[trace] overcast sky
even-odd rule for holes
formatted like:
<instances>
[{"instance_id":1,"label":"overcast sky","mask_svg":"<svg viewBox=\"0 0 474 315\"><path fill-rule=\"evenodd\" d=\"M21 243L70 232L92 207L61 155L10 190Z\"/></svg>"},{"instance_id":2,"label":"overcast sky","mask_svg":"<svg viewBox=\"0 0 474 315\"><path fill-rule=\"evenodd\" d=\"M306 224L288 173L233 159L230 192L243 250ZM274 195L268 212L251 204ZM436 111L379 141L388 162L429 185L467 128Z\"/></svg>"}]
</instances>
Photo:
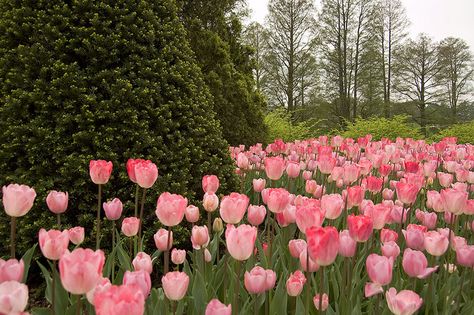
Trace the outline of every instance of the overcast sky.
<instances>
[{"instance_id":1,"label":"overcast sky","mask_svg":"<svg viewBox=\"0 0 474 315\"><path fill-rule=\"evenodd\" d=\"M472 51L474 51L474 0L402 0L406 9L408 17L411 23L410 28L411 37L415 37L418 33L423 32L428 34L438 41L448 36L459 37L465 40L469 45ZM252 12L250 18L263 24L267 11L268 0L246 0Z\"/></svg>"}]
</instances>

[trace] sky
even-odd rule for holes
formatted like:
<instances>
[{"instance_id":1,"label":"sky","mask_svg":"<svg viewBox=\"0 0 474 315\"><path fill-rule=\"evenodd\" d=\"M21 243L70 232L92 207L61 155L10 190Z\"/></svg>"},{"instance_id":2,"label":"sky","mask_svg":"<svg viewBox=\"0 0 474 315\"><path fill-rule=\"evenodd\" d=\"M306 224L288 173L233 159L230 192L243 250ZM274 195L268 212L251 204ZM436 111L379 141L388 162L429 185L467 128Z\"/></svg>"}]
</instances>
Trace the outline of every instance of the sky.
<instances>
[{"instance_id":1,"label":"sky","mask_svg":"<svg viewBox=\"0 0 474 315\"><path fill-rule=\"evenodd\" d=\"M426 33L437 41L449 36L462 38L467 42L474 53L474 0L402 0L406 9L407 16L411 23L409 29L411 37L415 37L421 32ZM251 10L251 20L259 22L263 24L267 11L268 0L246 0Z\"/></svg>"}]
</instances>

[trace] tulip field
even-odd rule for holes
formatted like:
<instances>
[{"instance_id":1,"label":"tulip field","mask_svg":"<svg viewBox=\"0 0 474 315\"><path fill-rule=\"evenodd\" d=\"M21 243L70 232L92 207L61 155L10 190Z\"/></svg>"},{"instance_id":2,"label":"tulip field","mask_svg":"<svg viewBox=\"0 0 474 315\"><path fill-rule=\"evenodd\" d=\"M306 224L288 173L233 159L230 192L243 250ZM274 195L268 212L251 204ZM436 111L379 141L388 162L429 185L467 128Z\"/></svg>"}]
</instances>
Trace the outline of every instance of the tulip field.
<instances>
[{"instance_id":1,"label":"tulip field","mask_svg":"<svg viewBox=\"0 0 474 315\"><path fill-rule=\"evenodd\" d=\"M41 228L35 245L20 257L15 248L17 217L26 216L39 203L46 202L56 227L61 226L61 214L68 210L69 195L58 187L43 200L38 200L34 188L13 183L2 188L4 213L11 218L10 254L0 259L0 314L96 314L100 315L183 314L195 315L240 314L397 314L474 314L474 145L456 143L456 138L446 138L435 144L423 140L403 139L374 141L370 135L358 139L322 136L318 138L287 143L277 140L265 147L260 145L229 147L239 184L235 192L223 193L219 191L219 178L212 174L202 174L203 198L193 205L187 198L169 191L156 195L156 205L145 205L145 192L154 185L159 175L159 166L148 160L132 159L119 166L103 160L90 160L90 180L97 185L97 203L90 206L98 218L93 232L79 226L67 229ZM135 209L125 211L122 201L112 195L104 196L102 189L109 181L112 172L127 172L131 185L136 185ZM29 301L28 270L37 263L46 283L43 301L38 307ZM143 214L153 210L162 226L149 241L142 231ZM188 246L174 246L173 237L179 225L190 227ZM113 233L100 232L104 217L117 227ZM95 240L95 248L81 247L85 237ZM155 249L145 245L154 241Z\"/></svg>"}]
</instances>

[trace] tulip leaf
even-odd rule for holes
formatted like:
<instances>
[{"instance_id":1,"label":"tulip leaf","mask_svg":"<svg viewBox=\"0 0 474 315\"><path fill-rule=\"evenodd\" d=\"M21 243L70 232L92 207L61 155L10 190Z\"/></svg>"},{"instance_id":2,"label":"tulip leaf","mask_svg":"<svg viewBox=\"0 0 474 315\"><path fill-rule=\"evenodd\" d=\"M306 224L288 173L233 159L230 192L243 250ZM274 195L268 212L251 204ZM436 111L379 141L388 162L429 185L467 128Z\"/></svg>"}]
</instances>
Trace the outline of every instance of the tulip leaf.
<instances>
[{"instance_id":1,"label":"tulip leaf","mask_svg":"<svg viewBox=\"0 0 474 315\"><path fill-rule=\"evenodd\" d=\"M24 266L24 272L22 282L25 283L26 283L28 276L28 274L31 263L32 256L34 255L37 245L37 243L36 243L29 249L28 249L21 259L23 260Z\"/></svg>"},{"instance_id":2,"label":"tulip leaf","mask_svg":"<svg viewBox=\"0 0 474 315\"><path fill-rule=\"evenodd\" d=\"M34 315L51 315L52 313L51 309L49 308L34 308L31 310L31 314Z\"/></svg>"},{"instance_id":3,"label":"tulip leaf","mask_svg":"<svg viewBox=\"0 0 474 315\"><path fill-rule=\"evenodd\" d=\"M270 313L273 314L287 314L287 295L286 288L285 284L286 284L282 277L278 282L278 284L273 297L271 300L270 309Z\"/></svg>"},{"instance_id":4,"label":"tulip leaf","mask_svg":"<svg viewBox=\"0 0 474 315\"><path fill-rule=\"evenodd\" d=\"M205 310L205 308L208 302L208 298L207 293L205 281L200 271L199 270L195 270L195 274L192 289L192 295L194 299L194 307L198 315L199 314L203 314Z\"/></svg>"},{"instance_id":5,"label":"tulip leaf","mask_svg":"<svg viewBox=\"0 0 474 315\"><path fill-rule=\"evenodd\" d=\"M127 253L123 248L121 241L117 246L117 255L120 265L121 268L125 270L132 270L130 257Z\"/></svg>"}]
</instances>

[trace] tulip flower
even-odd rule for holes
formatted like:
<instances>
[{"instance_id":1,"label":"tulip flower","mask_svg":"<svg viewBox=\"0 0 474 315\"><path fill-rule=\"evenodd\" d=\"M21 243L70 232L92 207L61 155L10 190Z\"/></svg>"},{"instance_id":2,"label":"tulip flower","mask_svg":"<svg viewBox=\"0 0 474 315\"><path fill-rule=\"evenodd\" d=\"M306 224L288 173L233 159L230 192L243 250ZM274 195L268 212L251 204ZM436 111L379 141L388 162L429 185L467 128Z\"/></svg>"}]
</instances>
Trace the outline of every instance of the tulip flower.
<instances>
[{"instance_id":1,"label":"tulip flower","mask_svg":"<svg viewBox=\"0 0 474 315\"><path fill-rule=\"evenodd\" d=\"M90 304L93 305L94 305L94 298L97 293L98 295L100 291L101 292L108 290L112 285L109 279L104 277L100 279L94 288L86 293L86 297Z\"/></svg>"},{"instance_id":2,"label":"tulip flower","mask_svg":"<svg viewBox=\"0 0 474 315\"><path fill-rule=\"evenodd\" d=\"M331 195L326 195L322 196L321 201L321 207L325 213L325 217L332 220L337 219L341 214L343 210L344 206L344 201L341 195L339 194L329 194Z\"/></svg>"},{"instance_id":3,"label":"tulip flower","mask_svg":"<svg viewBox=\"0 0 474 315\"><path fill-rule=\"evenodd\" d=\"M318 265L323 266L327 266L333 263L338 253L339 245L339 234L335 227L330 226L326 227L316 227L312 226L306 230L308 252L310 256Z\"/></svg>"},{"instance_id":4,"label":"tulip flower","mask_svg":"<svg viewBox=\"0 0 474 315\"><path fill-rule=\"evenodd\" d=\"M218 299L212 299L208 304L205 311L205 315L231 315L232 313L232 309L231 304L227 305L227 306L219 301Z\"/></svg>"},{"instance_id":5,"label":"tulip flower","mask_svg":"<svg viewBox=\"0 0 474 315\"><path fill-rule=\"evenodd\" d=\"M265 170L267 177L272 180L279 180L283 174L283 173L285 169L285 164L284 160L280 157L269 157L264 159Z\"/></svg>"},{"instance_id":6,"label":"tulip flower","mask_svg":"<svg viewBox=\"0 0 474 315\"><path fill-rule=\"evenodd\" d=\"M163 251L168 251L172 248L173 240L173 232L171 231L166 230L162 228L157 231L158 232L154 234L154 238L155 244L158 250Z\"/></svg>"},{"instance_id":7,"label":"tulip flower","mask_svg":"<svg viewBox=\"0 0 474 315\"><path fill-rule=\"evenodd\" d=\"M287 174L289 178L293 178L293 179L298 177L300 173L300 164L296 162L290 161L287 163L286 170Z\"/></svg>"},{"instance_id":8,"label":"tulip flower","mask_svg":"<svg viewBox=\"0 0 474 315\"><path fill-rule=\"evenodd\" d=\"M425 256L421 251L413 250L409 248L406 248L403 255L402 264L403 268L407 275L411 277L415 277L420 279L424 279L439 268L437 266L433 268L427 268L428 262Z\"/></svg>"},{"instance_id":9,"label":"tulip flower","mask_svg":"<svg viewBox=\"0 0 474 315\"><path fill-rule=\"evenodd\" d=\"M274 213L282 213L290 201L290 194L286 189L282 188L267 188L262 191L262 197L264 202L267 206L269 210Z\"/></svg>"},{"instance_id":10,"label":"tulip flower","mask_svg":"<svg viewBox=\"0 0 474 315\"><path fill-rule=\"evenodd\" d=\"M187 222L193 223L197 222L199 219L199 208L193 205L190 205L186 207L185 212L185 217Z\"/></svg>"},{"instance_id":11,"label":"tulip flower","mask_svg":"<svg viewBox=\"0 0 474 315\"><path fill-rule=\"evenodd\" d=\"M302 251L306 251L307 247L307 244L305 240L301 239L292 239L294 240L290 240L288 245L289 251L291 256L295 258L299 258Z\"/></svg>"},{"instance_id":12,"label":"tulip flower","mask_svg":"<svg viewBox=\"0 0 474 315\"><path fill-rule=\"evenodd\" d=\"M145 308L145 298L141 290L140 290L135 286L124 285L118 286L112 285L104 290L96 293L94 296L94 304L96 315L108 315L112 314L117 315L140 315L144 314Z\"/></svg>"},{"instance_id":13,"label":"tulip flower","mask_svg":"<svg viewBox=\"0 0 474 315\"><path fill-rule=\"evenodd\" d=\"M339 237L340 243L338 252L340 256L347 257L352 257L355 255L357 246L357 242L350 236L350 232L347 230L343 230L339 232Z\"/></svg>"},{"instance_id":14,"label":"tulip flower","mask_svg":"<svg viewBox=\"0 0 474 315\"><path fill-rule=\"evenodd\" d=\"M357 215L351 214L347 219L348 227L350 236L357 242L365 242L369 239L372 234L373 230L373 221L370 217L363 215Z\"/></svg>"},{"instance_id":15,"label":"tulip flower","mask_svg":"<svg viewBox=\"0 0 474 315\"><path fill-rule=\"evenodd\" d=\"M68 206L68 193L66 192L50 191L46 199L46 202L48 207L50 211L56 214L60 214L65 212Z\"/></svg>"},{"instance_id":16,"label":"tulip flower","mask_svg":"<svg viewBox=\"0 0 474 315\"><path fill-rule=\"evenodd\" d=\"M463 245L465 246L461 246L456 249L456 260L457 264L465 267L472 268L474 267L474 245Z\"/></svg>"},{"instance_id":17,"label":"tulip flower","mask_svg":"<svg viewBox=\"0 0 474 315\"><path fill-rule=\"evenodd\" d=\"M78 245L82 243L84 240L85 236L85 232L83 227L78 226L76 227L70 228L68 231L69 239L74 245Z\"/></svg>"},{"instance_id":18,"label":"tulip flower","mask_svg":"<svg viewBox=\"0 0 474 315\"><path fill-rule=\"evenodd\" d=\"M135 217L129 217L123 219L121 229L124 235L128 237L132 237L136 235L137 235L139 227L139 219Z\"/></svg>"},{"instance_id":19,"label":"tulip flower","mask_svg":"<svg viewBox=\"0 0 474 315\"><path fill-rule=\"evenodd\" d=\"M215 194L219 187L219 180L217 176L215 175L204 175L202 179L202 187L204 192L210 194Z\"/></svg>"},{"instance_id":20,"label":"tulip flower","mask_svg":"<svg viewBox=\"0 0 474 315\"><path fill-rule=\"evenodd\" d=\"M316 309L319 310L324 311L328 308L329 304L329 298L327 294L325 292L322 296L322 301L320 301L320 295L318 292L313 298L313 302L315 306Z\"/></svg>"},{"instance_id":21,"label":"tulip flower","mask_svg":"<svg viewBox=\"0 0 474 315\"><path fill-rule=\"evenodd\" d=\"M347 209L351 209L355 206L360 206L361 203L364 197L364 193L365 193L364 189L360 186L352 186L347 188L346 195L346 199Z\"/></svg>"},{"instance_id":22,"label":"tulip flower","mask_svg":"<svg viewBox=\"0 0 474 315\"><path fill-rule=\"evenodd\" d=\"M386 285L390 283L392 279L393 265L393 258L389 256L389 258L375 254L370 254L366 260L366 268L369 279L373 282L365 284L365 296L368 297L384 292L382 286Z\"/></svg>"},{"instance_id":23,"label":"tulip flower","mask_svg":"<svg viewBox=\"0 0 474 315\"><path fill-rule=\"evenodd\" d=\"M229 224L238 224L242 219L244 215L249 203L249 199L246 195L233 192L229 195L222 198L219 211L221 217L223 221Z\"/></svg>"},{"instance_id":24,"label":"tulip flower","mask_svg":"<svg viewBox=\"0 0 474 315\"><path fill-rule=\"evenodd\" d=\"M267 273L266 270L259 266L255 266L250 272L245 272L244 279L244 284L247 291L251 294L259 294L265 292L266 290Z\"/></svg>"},{"instance_id":25,"label":"tulip flower","mask_svg":"<svg viewBox=\"0 0 474 315\"><path fill-rule=\"evenodd\" d=\"M151 281L150 274L147 272L143 270L139 271L130 271L126 270L123 279L123 283L124 285L135 286L141 291L144 297L148 297L149 294L151 289Z\"/></svg>"},{"instance_id":26,"label":"tulip flower","mask_svg":"<svg viewBox=\"0 0 474 315\"><path fill-rule=\"evenodd\" d=\"M252 183L254 191L257 193L259 193L264 189L265 189L266 184L266 180L261 178L257 179L253 179Z\"/></svg>"},{"instance_id":27,"label":"tulip flower","mask_svg":"<svg viewBox=\"0 0 474 315\"><path fill-rule=\"evenodd\" d=\"M276 275L275 271L268 269L267 268L266 273L267 274L266 279L265 290L267 291L273 289L275 285L276 281Z\"/></svg>"},{"instance_id":28,"label":"tulip flower","mask_svg":"<svg viewBox=\"0 0 474 315\"><path fill-rule=\"evenodd\" d=\"M468 196L467 192L451 188L441 190L440 194L441 200L443 204L444 211L457 215L462 214L467 204Z\"/></svg>"},{"instance_id":29,"label":"tulip flower","mask_svg":"<svg viewBox=\"0 0 474 315\"><path fill-rule=\"evenodd\" d=\"M198 250L202 248L204 248L208 246L210 240L207 226L195 226L197 225L193 226L192 231L191 240L193 248Z\"/></svg>"},{"instance_id":30,"label":"tulip flower","mask_svg":"<svg viewBox=\"0 0 474 315\"><path fill-rule=\"evenodd\" d=\"M156 210L155 212L160 222L164 225L170 227L180 224L184 217L184 213L187 206L188 200L180 195L174 194L170 194L169 192L165 192L160 195L157 202Z\"/></svg>"},{"instance_id":31,"label":"tulip flower","mask_svg":"<svg viewBox=\"0 0 474 315\"><path fill-rule=\"evenodd\" d=\"M28 301L28 287L24 284L20 283L16 281L6 281L1 283L0 284L0 314L17 314L24 311L27 305Z\"/></svg>"},{"instance_id":32,"label":"tulip flower","mask_svg":"<svg viewBox=\"0 0 474 315\"><path fill-rule=\"evenodd\" d=\"M383 243L383 245L381 247L382 255L388 258L392 257L395 260L398 256L400 253L400 248L396 242L392 241L390 241Z\"/></svg>"},{"instance_id":33,"label":"tulip flower","mask_svg":"<svg viewBox=\"0 0 474 315\"><path fill-rule=\"evenodd\" d=\"M449 241L447 237L439 232L435 231L429 231L424 233L424 247L426 250L430 255L438 257L443 255L447 250L449 245Z\"/></svg>"},{"instance_id":34,"label":"tulip flower","mask_svg":"<svg viewBox=\"0 0 474 315\"><path fill-rule=\"evenodd\" d=\"M112 162L103 160L91 160L89 164L89 171L92 182L98 185L102 185L107 183L109 181L112 171L113 166Z\"/></svg>"},{"instance_id":35,"label":"tulip flower","mask_svg":"<svg viewBox=\"0 0 474 315\"><path fill-rule=\"evenodd\" d=\"M299 229L302 233L306 233L307 229L314 226L322 226L325 217L325 213L320 207L308 204L304 205L298 205L296 208L296 223Z\"/></svg>"},{"instance_id":36,"label":"tulip flower","mask_svg":"<svg viewBox=\"0 0 474 315\"><path fill-rule=\"evenodd\" d=\"M306 272L314 272L318 271L320 266L318 265L312 257L307 255L309 251L305 250L303 252L302 250L299 257L300 265L301 269Z\"/></svg>"},{"instance_id":37,"label":"tulip flower","mask_svg":"<svg viewBox=\"0 0 474 315\"><path fill-rule=\"evenodd\" d=\"M12 281L21 282L24 274L24 263L22 259L18 260L14 259L13 258L6 261L0 258L0 283L2 283L8 281Z\"/></svg>"},{"instance_id":38,"label":"tulip flower","mask_svg":"<svg viewBox=\"0 0 474 315\"><path fill-rule=\"evenodd\" d=\"M263 223L264 220L266 215L266 210L265 206L257 206L251 205L248 207L247 214L247 219L250 224L254 226L257 226Z\"/></svg>"},{"instance_id":39,"label":"tulip flower","mask_svg":"<svg viewBox=\"0 0 474 315\"><path fill-rule=\"evenodd\" d=\"M203 206L206 212L213 212L218 208L219 204L219 199L216 194L211 194L205 193L203 199Z\"/></svg>"},{"instance_id":40,"label":"tulip flower","mask_svg":"<svg viewBox=\"0 0 474 315\"><path fill-rule=\"evenodd\" d=\"M105 214L107 219L113 221L117 220L121 217L123 209L123 205L119 198L114 198L113 200L106 202L103 203L103 206Z\"/></svg>"},{"instance_id":41,"label":"tulip flower","mask_svg":"<svg viewBox=\"0 0 474 315\"><path fill-rule=\"evenodd\" d=\"M232 225L228 224L225 234L226 240L226 245L229 252L232 257L237 260L240 261L246 260L250 257L255 246L255 242L257 235L257 229L254 227L245 224L241 225L236 228Z\"/></svg>"},{"instance_id":42,"label":"tulip flower","mask_svg":"<svg viewBox=\"0 0 474 315\"><path fill-rule=\"evenodd\" d=\"M171 252L171 259L174 264L179 265L184 263L186 256L186 251L184 250L179 250L175 248L173 248L173 249Z\"/></svg>"},{"instance_id":43,"label":"tulip flower","mask_svg":"<svg viewBox=\"0 0 474 315\"><path fill-rule=\"evenodd\" d=\"M162 284L163 290L167 298L172 301L178 301L182 299L186 294L188 288L189 282L189 276L183 272L175 271L173 272L169 272L165 274L162 278Z\"/></svg>"},{"instance_id":44,"label":"tulip flower","mask_svg":"<svg viewBox=\"0 0 474 315\"><path fill-rule=\"evenodd\" d=\"M402 230L402 232L405 238L406 242L406 244L409 248L417 250L424 250L424 234L427 230L425 226L418 225L414 224L409 224L406 230Z\"/></svg>"},{"instance_id":45,"label":"tulip flower","mask_svg":"<svg viewBox=\"0 0 474 315\"><path fill-rule=\"evenodd\" d=\"M392 241L396 242L398 238L398 233L392 230L383 228L380 232L380 241L383 243L387 242Z\"/></svg>"},{"instance_id":46,"label":"tulip flower","mask_svg":"<svg viewBox=\"0 0 474 315\"><path fill-rule=\"evenodd\" d=\"M46 231L45 229L41 229L39 233L39 243L41 251L46 258L52 260L59 260L63 254L67 251L69 242L69 235L68 230L61 231L57 230L52 230Z\"/></svg>"},{"instance_id":47,"label":"tulip flower","mask_svg":"<svg viewBox=\"0 0 474 315\"><path fill-rule=\"evenodd\" d=\"M300 295L303 289L306 282L306 278L302 272L298 270L293 273L291 273L286 283L286 287L288 295L294 297Z\"/></svg>"},{"instance_id":48,"label":"tulip flower","mask_svg":"<svg viewBox=\"0 0 474 315\"><path fill-rule=\"evenodd\" d=\"M388 307L393 314L398 315L411 315L415 313L421 306L423 301L416 293L410 290L402 290L397 295L397 290L394 288L390 288L385 294L387 302Z\"/></svg>"},{"instance_id":49,"label":"tulip flower","mask_svg":"<svg viewBox=\"0 0 474 315\"><path fill-rule=\"evenodd\" d=\"M152 260L150 256L144 252L139 252L133 260L132 263L133 266L135 271L144 271L150 274L152 273L153 267Z\"/></svg>"},{"instance_id":50,"label":"tulip flower","mask_svg":"<svg viewBox=\"0 0 474 315\"><path fill-rule=\"evenodd\" d=\"M416 186L418 185L408 183L398 182L396 185L396 189L397 197L402 203L406 205L410 205L414 203L417 197L420 187Z\"/></svg>"},{"instance_id":51,"label":"tulip flower","mask_svg":"<svg viewBox=\"0 0 474 315\"><path fill-rule=\"evenodd\" d=\"M147 159L146 161L141 161L135 164L134 169L135 176L137 184L142 188L147 189L152 187L156 181L158 177L158 170L157 165Z\"/></svg>"}]
</instances>

